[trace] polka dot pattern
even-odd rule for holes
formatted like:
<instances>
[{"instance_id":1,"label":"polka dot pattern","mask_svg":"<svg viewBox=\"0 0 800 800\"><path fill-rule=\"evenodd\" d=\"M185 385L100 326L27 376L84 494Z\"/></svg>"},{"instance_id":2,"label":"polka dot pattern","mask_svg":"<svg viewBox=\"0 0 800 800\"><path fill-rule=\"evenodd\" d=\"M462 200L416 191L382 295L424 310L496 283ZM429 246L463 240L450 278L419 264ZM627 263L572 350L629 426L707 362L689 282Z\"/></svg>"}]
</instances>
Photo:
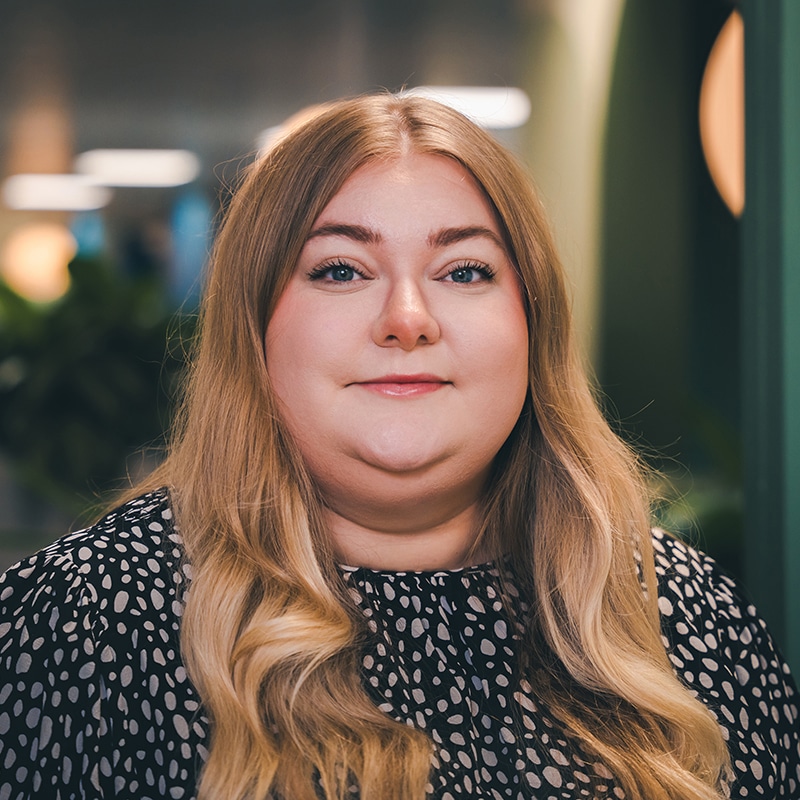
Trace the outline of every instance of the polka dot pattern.
<instances>
[{"instance_id":1,"label":"polka dot pattern","mask_svg":"<svg viewBox=\"0 0 800 800\"><path fill-rule=\"evenodd\" d=\"M734 798L800 798L800 728L798 691L788 668L754 606L744 598L735 582L721 571L712 559L656 530L654 540L656 567L660 585L659 601L665 645L675 671L715 715L725 735L737 780L732 792Z\"/></svg>"},{"instance_id":2,"label":"polka dot pattern","mask_svg":"<svg viewBox=\"0 0 800 800\"><path fill-rule=\"evenodd\" d=\"M484 565L459 571L401 573L345 568L345 577L356 604L363 610L373 636L362 661L366 686L382 709L395 718L425 730L435 743L432 796L445 800L467 797L554 800L625 797L610 772L561 736L558 725L540 705L528 681L514 681L514 657L528 609L513 589L513 576L505 575L509 603L500 599L501 576L498 566ZM664 644L677 675L716 716L728 741L736 776L732 798L800 798L800 729L797 688L754 607L742 598L735 584L712 560L662 532L653 531Z\"/></svg>"},{"instance_id":3,"label":"polka dot pattern","mask_svg":"<svg viewBox=\"0 0 800 800\"><path fill-rule=\"evenodd\" d=\"M207 753L208 721L180 658L179 636L182 607L177 594L187 582L179 538L172 526L172 516L164 494L151 494L131 503L89 530L69 535L8 571L0 581L0 799L13 800L20 798L160 798L194 798L197 771Z\"/></svg>"},{"instance_id":4,"label":"polka dot pattern","mask_svg":"<svg viewBox=\"0 0 800 800\"><path fill-rule=\"evenodd\" d=\"M490 564L449 572L385 573L371 570L342 568L355 603L364 611L372 638L362 658L365 685L381 709L395 718L426 731L435 745L430 793L441 800L461 798L593 798L599 789L605 797L624 797L603 765L594 763L564 739L556 722L539 705L530 684L516 675L515 656L528 608L509 582L505 582L508 603L502 602L500 569Z\"/></svg>"},{"instance_id":5,"label":"polka dot pattern","mask_svg":"<svg viewBox=\"0 0 800 800\"><path fill-rule=\"evenodd\" d=\"M0 800L31 798L194 798L197 775L207 755L209 723L180 657L181 595L191 576L164 491L130 502L89 530L69 535L11 569L0 580ZM461 798L611 799L624 797L609 771L566 740L528 682L517 677L515 653L528 608L515 591L510 574L504 576L505 597L501 596L500 564L445 572L389 573L342 567L344 579L372 634L362 652L364 685L387 715L426 731L435 745L429 795L441 800ZM677 674L715 714L728 740L737 776L733 798L800 798L800 732L797 690L761 619L712 560L656 531L654 539L665 645Z\"/></svg>"}]
</instances>

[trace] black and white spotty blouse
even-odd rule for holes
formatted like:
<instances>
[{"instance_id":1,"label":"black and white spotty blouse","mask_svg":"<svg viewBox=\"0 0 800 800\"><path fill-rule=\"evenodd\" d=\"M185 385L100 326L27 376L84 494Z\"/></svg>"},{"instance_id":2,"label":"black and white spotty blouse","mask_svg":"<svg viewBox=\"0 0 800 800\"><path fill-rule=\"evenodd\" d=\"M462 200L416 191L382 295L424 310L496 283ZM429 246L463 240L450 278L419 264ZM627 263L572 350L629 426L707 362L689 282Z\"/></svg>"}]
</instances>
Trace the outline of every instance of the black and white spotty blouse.
<instances>
[{"instance_id":1,"label":"black and white spotty blouse","mask_svg":"<svg viewBox=\"0 0 800 800\"><path fill-rule=\"evenodd\" d=\"M179 640L182 606L179 598L190 577L165 493L154 492L126 505L90 529L67 536L8 571L0 581L0 800L27 798L191 798L207 752L209 722L180 658ZM517 626L498 595L498 569L490 564L454 571L393 573L343 567L345 579L374 636L363 654L364 685L386 713L425 730L435 743L430 795L439 799L474 798L624 798L610 772L569 745L526 681L513 678ZM732 798L800 798L800 732L797 690L761 619L712 561L673 539L656 533L655 543L665 641L676 672L712 710L726 734L737 777Z\"/></svg>"}]
</instances>

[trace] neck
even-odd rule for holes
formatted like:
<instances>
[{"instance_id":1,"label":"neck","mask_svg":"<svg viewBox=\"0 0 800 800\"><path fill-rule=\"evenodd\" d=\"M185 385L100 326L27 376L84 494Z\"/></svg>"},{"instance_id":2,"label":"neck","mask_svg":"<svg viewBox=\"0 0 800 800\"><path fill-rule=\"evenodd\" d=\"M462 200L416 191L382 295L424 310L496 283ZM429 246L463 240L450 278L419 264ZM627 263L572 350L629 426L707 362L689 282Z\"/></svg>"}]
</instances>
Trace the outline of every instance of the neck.
<instances>
[{"instance_id":1,"label":"neck","mask_svg":"<svg viewBox=\"0 0 800 800\"><path fill-rule=\"evenodd\" d=\"M476 548L475 543L479 513L476 502L456 513L439 520L430 520L427 524L399 527L395 518L384 525L368 524L342 515L331 509L325 510L325 523L334 544L334 551L339 562L351 566L392 571L417 571L457 569L487 560L489 556L480 547Z\"/></svg>"}]
</instances>

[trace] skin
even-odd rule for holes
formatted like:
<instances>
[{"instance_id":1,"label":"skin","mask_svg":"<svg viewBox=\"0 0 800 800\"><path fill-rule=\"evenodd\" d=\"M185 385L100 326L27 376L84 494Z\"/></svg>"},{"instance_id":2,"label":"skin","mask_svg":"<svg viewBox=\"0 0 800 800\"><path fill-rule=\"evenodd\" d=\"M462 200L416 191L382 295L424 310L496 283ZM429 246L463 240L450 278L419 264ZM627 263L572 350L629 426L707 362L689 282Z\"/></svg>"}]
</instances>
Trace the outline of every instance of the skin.
<instances>
[{"instance_id":1,"label":"skin","mask_svg":"<svg viewBox=\"0 0 800 800\"><path fill-rule=\"evenodd\" d=\"M472 177L457 162L442 156L410 153L389 161L371 162L355 172L319 216L267 329L265 349L268 372L288 426L325 500L327 526L340 562L386 570L454 569L493 555L473 552L481 493L495 457L520 415L528 383L528 330L520 286L492 210Z\"/></svg>"}]
</instances>

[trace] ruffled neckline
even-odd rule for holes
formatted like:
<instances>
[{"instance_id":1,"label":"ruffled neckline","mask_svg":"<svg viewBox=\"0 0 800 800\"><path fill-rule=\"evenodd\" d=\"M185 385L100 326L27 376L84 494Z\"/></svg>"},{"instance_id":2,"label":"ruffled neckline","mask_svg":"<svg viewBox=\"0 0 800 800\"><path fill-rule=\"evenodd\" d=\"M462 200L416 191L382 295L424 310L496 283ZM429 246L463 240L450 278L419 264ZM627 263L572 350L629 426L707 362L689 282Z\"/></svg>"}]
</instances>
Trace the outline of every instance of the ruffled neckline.
<instances>
[{"instance_id":1,"label":"ruffled neckline","mask_svg":"<svg viewBox=\"0 0 800 800\"><path fill-rule=\"evenodd\" d=\"M339 564L338 568L342 573L351 575L355 578L368 578L388 580L413 577L421 579L432 578L457 578L490 575L494 576L499 573L501 563L506 561L507 557L499 560L492 560L472 565L451 569L409 570L389 570L358 566Z\"/></svg>"}]
</instances>

